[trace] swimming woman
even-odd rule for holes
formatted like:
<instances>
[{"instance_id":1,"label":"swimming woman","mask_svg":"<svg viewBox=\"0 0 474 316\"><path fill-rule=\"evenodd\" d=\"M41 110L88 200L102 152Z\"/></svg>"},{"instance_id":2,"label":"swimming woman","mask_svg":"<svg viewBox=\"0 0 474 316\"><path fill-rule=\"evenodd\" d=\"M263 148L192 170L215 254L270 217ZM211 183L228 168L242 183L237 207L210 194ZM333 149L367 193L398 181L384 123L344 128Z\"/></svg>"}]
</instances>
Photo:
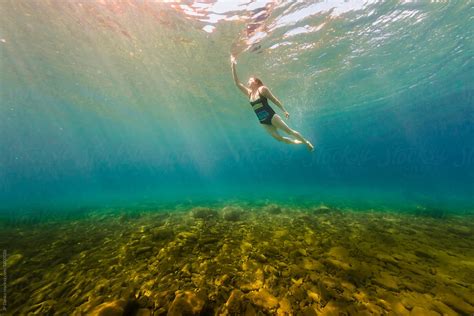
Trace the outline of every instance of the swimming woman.
<instances>
[{"instance_id":1,"label":"swimming woman","mask_svg":"<svg viewBox=\"0 0 474 316\"><path fill-rule=\"evenodd\" d=\"M248 88L239 81L237 76L235 67L236 63L235 57L231 55L231 61L233 78L236 85L249 99L250 103L256 114L261 124L267 131L267 132L277 140L289 144L305 144L310 152L314 150L314 146L298 132L288 127L286 123L281 118L270 106L267 99L271 100L275 104L283 111L287 119L289 118L289 114L283 106L283 105L258 78L254 77L249 78L248 83ZM279 134L277 129L279 129L295 138L284 137Z\"/></svg>"}]
</instances>

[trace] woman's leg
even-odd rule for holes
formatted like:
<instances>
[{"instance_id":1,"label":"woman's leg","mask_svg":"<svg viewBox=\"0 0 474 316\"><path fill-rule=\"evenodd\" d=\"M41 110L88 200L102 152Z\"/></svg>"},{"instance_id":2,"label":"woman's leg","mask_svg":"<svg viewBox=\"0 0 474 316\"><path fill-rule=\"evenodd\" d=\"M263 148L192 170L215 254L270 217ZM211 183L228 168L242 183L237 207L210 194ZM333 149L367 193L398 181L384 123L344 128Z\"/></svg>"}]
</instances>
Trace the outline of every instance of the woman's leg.
<instances>
[{"instance_id":1,"label":"woman's leg","mask_svg":"<svg viewBox=\"0 0 474 316\"><path fill-rule=\"evenodd\" d=\"M301 144L302 142L298 140L294 139L289 139L291 138L281 136L273 125L261 124L267 131L269 134L277 140L288 144Z\"/></svg>"},{"instance_id":2,"label":"woman's leg","mask_svg":"<svg viewBox=\"0 0 474 316\"><path fill-rule=\"evenodd\" d=\"M298 140L305 144L310 151L314 150L314 146L307 140L298 132L288 127L288 125L282 120L278 114L275 114L272 118L271 122L273 126L282 130L288 134L293 136Z\"/></svg>"}]
</instances>

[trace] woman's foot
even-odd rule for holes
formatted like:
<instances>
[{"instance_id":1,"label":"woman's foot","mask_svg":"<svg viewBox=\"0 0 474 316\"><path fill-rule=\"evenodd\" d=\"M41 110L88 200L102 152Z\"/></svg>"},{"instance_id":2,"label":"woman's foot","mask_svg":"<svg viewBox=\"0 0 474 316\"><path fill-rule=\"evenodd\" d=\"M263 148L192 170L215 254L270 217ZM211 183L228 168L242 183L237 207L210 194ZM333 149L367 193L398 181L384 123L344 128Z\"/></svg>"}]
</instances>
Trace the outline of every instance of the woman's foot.
<instances>
[{"instance_id":1,"label":"woman's foot","mask_svg":"<svg viewBox=\"0 0 474 316\"><path fill-rule=\"evenodd\" d=\"M312 152L313 150L314 152L314 146L308 141L306 141L306 144L308 151Z\"/></svg>"}]
</instances>

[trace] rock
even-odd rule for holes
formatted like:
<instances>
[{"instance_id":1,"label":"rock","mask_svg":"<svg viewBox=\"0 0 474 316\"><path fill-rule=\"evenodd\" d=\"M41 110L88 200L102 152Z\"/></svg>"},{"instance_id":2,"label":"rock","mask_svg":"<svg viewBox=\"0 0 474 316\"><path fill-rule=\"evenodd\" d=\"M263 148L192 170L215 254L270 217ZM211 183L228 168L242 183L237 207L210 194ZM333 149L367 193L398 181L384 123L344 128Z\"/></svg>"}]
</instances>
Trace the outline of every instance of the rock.
<instances>
[{"instance_id":1,"label":"rock","mask_svg":"<svg viewBox=\"0 0 474 316\"><path fill-rule=\"evenodd\" d=\"M416 306L411 310L410 315L411 316L440 316L440 314L434 311L429 310L422 307Z\"/></svg>"},{"instance_id":2,"label":"rock","mask_svg":"<svg viewBox=\"0 0 474 316\"><path fill-rule=\"evenodd\" d=\"M411 281L410 279L403 279L401 282L402 288L404 287L412 291L420 293L426 292L426 290L423 284L419 282L415 281Z\"/></svg>"},{"instance_id":3,"label":"rock","mask_svg":"<svg viewBox=\"0 0 474 316\"><path fill-rule=\"evenodd\" d=\"M206 207L196 207L191 210L191 213L194 218L207 220L213 218L217 217L217 211L214 210Z\"/></svg>"},{"instance_id":4,"label":"rock","mask_svg":"<svg viewBox=\"0 0 474 316\"><path fill-rule=\"evenodd\" d=\"M442 293L444 294L440 295L440 300L445 304L454 310L461 314L472 314L474 313L474 309L472 305L466 302L458 296L456 296L450 293Z\"/></svg>"},{"instance_id":5,"label":"rock","mask_svg":"<svg viewBox=\"0 0 474 316\"><path fill-rule=\"evenodd\" d=\"M39 315L51 315L55 314L56 310L55 311L55 306L57 302L53 300L46 300L46 301L39 303L35 305L31 306L30 311L31 313Z\"/></svg>"},{"instance_id":6,"label":"rock","mask_svg":"<svg viewBox=\"0 0 474 316\"><path fill-rule=\"evenodd\" d=\"M161 292L156 293L153 298L154 304L154 309L163 308L175 299L174 298L175 294L171 291L165 291Z\"/></svg>"},{"instance_id":7,"label":"rock","mask_svg":"<svg viewBox=\"0 0 474 316\"><path fill-rule=\"evenodd\" d=\"M163 240L171 239L173 236L174 235L173 230L166 228L156 228L151 231L152 237L153 239L158 241Z\"/></svg>"},{"instance_id":8,"label":"rock","mask_svg":"<svg viewBox=\"0 0 474 316\"><path fill-rule=\"evenodd\" d=\"M343 303L332 299L322 308L320 315L330 316L345 315L346 315L344 308L345 307Z\"/></svg>"},{"instance_id":9,"label":"rock","mask_svg":"<svg viewBox=\"0 0 474 316\"><path fill-rule=\"evenodd\" d=\"M242 252L242 253L246 254L247 252L251 251L253 247L252 244L244 240L243 240L240 246L240 248Z\"/></svg>"},{"instance_id":10,"label":"rock","mask_svg":"<svg viewBox=\"0 0 474 316\"><path fill-rule=\"evenodd\" d=\"M227 206L222 209L222 216L224 220L231 221L240 221L245 213L243 209L240 207L231 206Z\"/></svg>"},{"instance_id":11,"label":"rock","mask_svg":"<svg viewBox=\"0 0 474 316\"><path fill-rule=\"evenodd\" d=\"M315 208L314 208L312 212L315 215L322 214L326 214L332 212L333 210L327 206L323 205L320 206Z\"/></svg>"},{"instance_id":12,"label":"rock","mask_svg":"<svg viewBox=\"0 0 474 316\"><path fill-rule=\"evenodd\" d=\"M457 225L458 226L454 226L448 227L448 231L459 236L464 237L472 236L473 233L470 228L465 226Z\"/></svg>"},{"instance_id":13,"label":"rock","mask_svg":"<svg viewBox=\"0 0 474 316\"><path fill-rule=\"evenodd\" d=\"M326 258L328 259L324 259L324 263L330 267L332 267L337 270L343 270L347 271L351 270L351 266L347 263L343 261L337 260L338 259Z\"/></svg>"},{"instance_id":14,"label":"rock","mask_svg":"<svg viewBox=\"0 0 474 316\"><path fill-rule=\"evenodd\" d=\"M260 289L264 284L265 281L264 276L264 272L260 268L255 271L255 273L252 273L254 280L253 282L242 284L240 287L241 290L246 292Z\"/></svg>"},{"instance_id":15,"label":"rock","mask_svg":"<svg viewBox=\"0 0 474 316\"><path fill-rule=\"evenodd\" d=\"M268 262L268 258L263 254L255 252L253 253L252 253L250 257L261 263L266 263Z\"/></svg>"},{"instance_id":16,"label":"rock","mask_svg":"<svg viewBox=\"0 0 474 316\"><path fill-rule=\"evenodd\" d=\"M23 255L21 254L13 254L15 255L8 256L7 259L7 269L8 269L14 266L20 262L23 258Z\"/></svg>"},{"instance_id":17,"label":"rock","mask_svg":"<svg viewBox=\"0 0 474 316\"><path fill-rule=\"evenodd\" d=\"M312 246L312 245L316 244L316 237L314 233L312 232L306 232L304 236L304 241L308 246Z\"/></svg>"},{"instance_id":18,"label":"rock","mask_svg":"<svg viewBox=\"0 0 474 316\"><path fill-rule=\"evenodd\" d=\"M341 283L342 288L343 288L352 293L356 291L356 289L355 285L350 282L342 280Z\"/></svg>"},{"instance_id":19,"label":"rock","mask_svg":"<svg viewBox=\"0 0 474 316\"><path fill-rule=\"evenodd\" d=\"M279 303L277 298L270 293L265 289L262 288L258 291L253 291L245 295L247 296L254 305L258 306L269 312L277 307L278 307Z\"/></svg>"},{"instance_id":20,"label":"rock","mask_svg":"<svg viewBox=\"0 0 474 316\"><path fill-rule=\"evenodd\" d=\"M289 302L288 298L283 298L279 303L279 307L277 311L277 315L280 316L288 316L293 315L293 314L290 301Z\"/></svg>"},{"instance_id":21,"label":"rock","mask_svg":"<svg viewBox=\"0 0 474 316\"><path fill-rule=\"evenodd\" d=\"M288 267L289 269L289 271L286 270L282 271L282 276L286 276L285 275L287 272L289 277L290 276L297 279L303 277L304 277L307 275L308 271L304 269L301 265L292 264Z\"/></svg>"},{"instance_id":22,"label":"rock","mask_svg":"<svg viewBox=\"0 0 474 316\"><path fill-rule=\"evenodd\" d=\"M458 313L440 301L434 299L432 303L434 307L440 314L448 316L454 316L458 315Z\"/></svg>"},{"instance_id":23,"label":"rock","mask_svg":"<svg viewBox=\"0 0 474 316\"><path fill-rule=\"evenodd\" d=\"M373 266L365 262L353 261L355 262L351 262L351 265L352 269L346 272L346 277L348 281L352 283L358 287L362 287L366 285L370 280L372 278L373 272Z\"/></svg>"},{"instance_id":24,"label":"rock","mask_svg":"<svg viewBox=\"0 0 474 316\"><path fill-rule=\"evenodd\" d=\"M290 252L289 257L292 261L295 261L297 258L304 257L303 253L298 249L295 249Z\"/></svg>"},{"instance_id":25,"label":"rock","mask_svg":"<svg viewBox=\"0 0 474 316\"><path fill-rule=\"evenodd\" d=\"M387 254L379 253L381 254L377 254L376 257L377 259L385 263L389 263L394 265L398 267L399 267L399 263L398 262L393 256Z\"/></svg>"},{"instance_id":26,"label":"rock","mask_svg":"<svg viewBox=\"0 0 474 316\"><path fill-rule=\"evenodd\" d=\"M390 274L386 272L382 271L379 276L374 279L374 283L384 288L389 290L398 291L398 283L396 278Z\"/></svg>"},{"instance_id":27,"label":"rock","mask_svg":"<svg viewBox=\"0 0 474 316\"><path fill-rule=\"evenodd\" d=\"M303 248L299 248L297 251L303 256L308 256L308 254L306 250L306 249Z\"/></svg>"},{"instance_id":28,"label":"rock","mask_svg":"<svg viewBox=\"0 0 474 316\"><path fill-rule=\"evenodd\" d=\"M140 247L134 250L135 255L137 255L152 251L152 247L148 246L143 246L145 247Z\"/></svg>"},{"instance_id":29,"label":"rock","mask_svg":"<svg viewBox=\"0 0 474 316\"><path fill-rule=\"evenodd\" d=\"M286 229L282 229L274 231L274 235L273 237L277 239L283 238L287 236L288 234L288 230Z\"/></svg>"},{"instance_id":30,"label":"rock","mask_svg":"<svg viewBox=\"0 0 474 316\"><path fill-rule=\"evenodd\" d=\"M95 308L90 315L93 316L122 316L124 312L125 308L127 304L125 300L121 299L115 301L103 303Z\"/></svg>"},{"instance_id":31,"label":"rock","mask_svg":"<svg viewBox=\"0 0 474 316\"><path fill-rule=\"evenodd\" d=\"M177 240L181 242L195 242L199 239L197 234L196 232L186 231L181 231L176 237Z\"/></svg>"},{"instance_id":32,"label":"rock","mask_svg":"<svg viewBox=\"0 0 474 316\"><path fill-rule=\"evenodd\" d=\"M248 302L246 307L245 310L244 316L257 316L257 311L256 313L255 309L250 302Z\"/></svg>"},{"instance_id":33,"label":"rock","mask_svg":"<svg viewBox=\"0 0 474 316\"><path fill-rule=\"evenodd\" d=\"M394 315L398 315L402 316L403 315L407 315L410 313L408 309L406 309L404 305L400 302L394 302L393 304L392 302L391 308Z\"/></svg>"},{"instance_id":34,"label":"rock","mask_svg":"<svg viewBox=\"0 0 474 316\"><path fill-rule=\"evenodd\" d=\"M204 295L198 295L197 293L189 291L177 291L175 298L172 303L168 311L168 316L196 315L199 315L203 309L206 303L206 299Z\"/></svg>"},{"instance_id":35,"label":"rock","mask_svg":"<svg viewBox=\"0 0 474 316\"><path fill-rule=\"evenodd\" d=\"M318 314L313 307L309 306L307 306L302 309L302 315L305 316L317 316ZM336 315L335 313L334 315ZM338 313L337 315L339 315Z\"/></svg>"},{"instance_id":36,"label":"rock","mask_svg":"<svg viewBox=\"0 0 474 316\"><path fill-rule=\"evenodd\" d=\"M16 286L25 286L29 281L29 277L26 275L23 276L19 278L14 280L14 281L9 285L13 287Z\"/></svg>"},{"instance_id":37,"label":"rock","mask_svg":"<svg viewBox=\"0 0 474 316\"><path fill-rule=\"evenodd\" d=\"M191 269L191 265L188 263L186 263L181 269L180 271L182 276L186 276L188 277L192 276L192 273L190 269Z\"/></svg>"},{"instance_id":38,"label":"rock","mask_svg":"<svg viewBox=\"0 0 474 316\"><path fill-rule=\"evenodd\" d=\"M417 250L414 252L417 257L424 259L436 259L436 256L420 250Z\"/></svg>"},{"instance_id":39,"label":"rock","mask_svg":"<svg viewBox=\"0 0 474 316\"><path fill-rule=\"evenodd\" d=\"M323 271L325 268L325 266L320 262L312 258L306 257L304 258L303 259L302 266L305 270L316 271Z\"/></svg>"},{"instance_id":40,"label":"rock","mask_svg":"<svg viewBox=\"0 0 474 316\"><path fill-rule=\"evenodd\" d=\"M229 275L225 274L223 275L222 275L215 280L214 283L217 286L221 286L225 284L229 279Z\"/></svg>"},{"instance_id":41,"label":"rock","mask_svg":"<svg viewBox=\"0 0 474 316\"><path fill-rule=\"evenodd\" d=\"M296 286L297 286L297 287L302 285L304 280L303 278L296 279L292 278L291 279L292 283Z\"/></svg>"},{"instance_id":42,"label":"rock","mask_svg":"<svg viewBox=\"0 0 474 316\"><path fill-rule=\"evenodd\" d=\"M264 207L263 210L264 211L271 214L280 214L282 212L281 207L275 204L269 204Z\"/></svg>"},{"instance_id":43,"label":"rock","mask_svg":"<svg viewBox=\"0 0 474 316\"><path fill-rule=\"evenodd\" d=\"M413 309L416 303L417 303L416 298L415 298L410 295L411 296L408 296L402 297L401 302L405 308L409 310Z\"/></svg>"},{"instance_id":44,"label":"rock","mask_svg":"<svg viewBox=\"0 0 474 316\"><path fill-rule=\"evenodd\" d=\"M319 294L310 290L307 290L307 294L309 298L318 303L320 302L321 298Z\"/></svg>"},{"instance_id":45,"label":"rock","mask_svg":"<svg viewBox=\"0 0 474 316\"><path fill-rule=\"evenodd\" d=\"M328 255L341 261L342 261L346 260L349 255L349 254L348 250L343 247L339 246L335 247L333 247L329 250Z\"/></svg>"},{"instance_id":46,"label":"rock","mask_svg":"<svg viewBox=\"0 0 474 316\"><path fill-rule=\"evenodd\" d=\"M236 289L234 289L231 293L227 301L224 306L224 310L223 315L239 315L243 314L244 310L244 295L240 290Z\"/></svg>"},{"instance_id":47,"label":"rock","mask_svg":"<svg viewBox=\"0 0 474 316\"><path fill-rule=\"evenodd\" d=\"M320 303L326 303L338 296L338 294L328 286L324 279L320 281L318 281L317 288L318 294L320 298Z\"/></svg>"},{"instance_id":48,"label":"rock","mask_svg":"<svg viewBox=\"0 0 474 316\"><path fill-rule=\"evenodd\" d=\"M144 308L140 308L135 315L136 316L151 316L151 311L148 309Z\"/></svg>"},{"instance_id":49,"label":"rock","mask_svg":"<svg viewBox=\"0 0 474 316\"><path fill-rule=\"evenodd\" d=\"M139 306L139 307L144 308L145 308L149 305L150 301L149 297L145 295L143 295L138 298L137 302Z\"/></svg>"}]
</instances>

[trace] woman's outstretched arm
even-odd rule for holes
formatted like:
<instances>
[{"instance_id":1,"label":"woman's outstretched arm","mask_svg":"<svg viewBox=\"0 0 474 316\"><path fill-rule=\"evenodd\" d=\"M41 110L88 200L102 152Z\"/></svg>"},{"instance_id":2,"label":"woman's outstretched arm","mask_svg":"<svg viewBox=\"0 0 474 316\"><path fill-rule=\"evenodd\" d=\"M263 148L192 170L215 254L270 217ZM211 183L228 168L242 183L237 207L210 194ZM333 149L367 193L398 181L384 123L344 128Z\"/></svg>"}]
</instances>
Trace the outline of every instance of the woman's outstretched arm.
<instances>
[{"instance_id":1,"label":"woman's outstretched arm","mask_svg":"<svg viewBox=\"0 0 474 316\"><path fill-rule=\"evenodd\" d=\"M284 107L280 100L277 99L266 86L263 86L260 91L262 95L269 99L281 109L284 113L287 119L288 117L289 119L289 114Z\"/></svg>"},{"instance_id":2,"label":"woman's outstretched arm","mask_svg":"<svg viewBox=\"0 0 474 316\"><path fill-rule=\"evenodd\" d=\"M237 87L247 96L249 96L250 92L249 89L244 86L238 79L235 67L236 63L235 57L232 54L231 56L231 64L233 79Z\"/></svg>"}]
</instances>

